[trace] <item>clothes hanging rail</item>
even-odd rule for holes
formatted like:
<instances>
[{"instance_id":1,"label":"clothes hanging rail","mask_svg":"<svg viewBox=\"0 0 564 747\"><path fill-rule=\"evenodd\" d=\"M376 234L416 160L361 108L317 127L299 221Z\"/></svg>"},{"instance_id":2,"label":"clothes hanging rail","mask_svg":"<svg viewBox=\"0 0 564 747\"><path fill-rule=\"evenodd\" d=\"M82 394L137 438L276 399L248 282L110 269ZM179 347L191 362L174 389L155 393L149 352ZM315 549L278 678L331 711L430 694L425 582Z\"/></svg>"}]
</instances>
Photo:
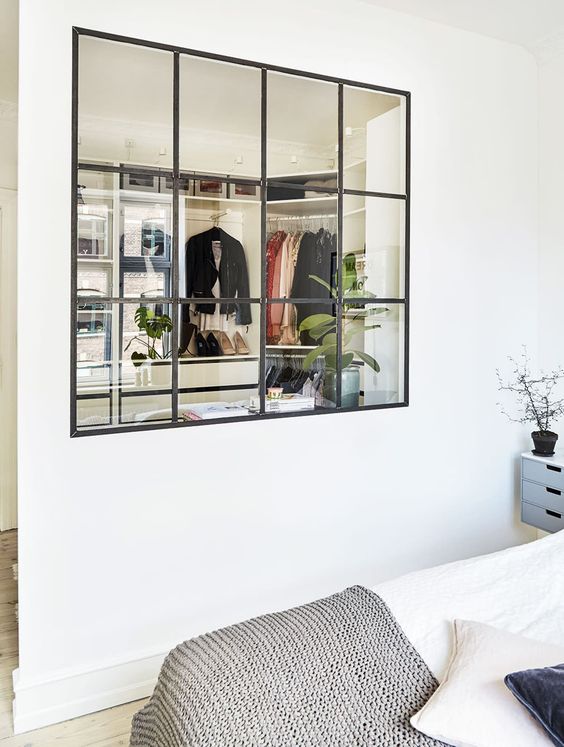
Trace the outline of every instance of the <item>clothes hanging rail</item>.
<instances>
[{"instance_id":1,"label":"clothes hanging rail","mask_svg":"<svg viewBox=\"0 0 564 747\"><path fill-rule=\"evenodd\" d=\"M337 213L333 214L323 214L309 215L279 216L268 216L268 220L277 222L282 221L293 221L321 219L333 219L337 218Z\"/></svg>"},{"instance_id":2,"label":"clothes hanging rail","mask_svg":"<svg viewBox=\"0 0 564 747\"><path fill-rule=\"evenodd\" d=\"M219 222L219 219L227 215L230 215L232 211L230 210L232 209L228 208L227 209L218 213L211 214L209 217L209 220L216 224Z\"/></svg>"}]
</instances>

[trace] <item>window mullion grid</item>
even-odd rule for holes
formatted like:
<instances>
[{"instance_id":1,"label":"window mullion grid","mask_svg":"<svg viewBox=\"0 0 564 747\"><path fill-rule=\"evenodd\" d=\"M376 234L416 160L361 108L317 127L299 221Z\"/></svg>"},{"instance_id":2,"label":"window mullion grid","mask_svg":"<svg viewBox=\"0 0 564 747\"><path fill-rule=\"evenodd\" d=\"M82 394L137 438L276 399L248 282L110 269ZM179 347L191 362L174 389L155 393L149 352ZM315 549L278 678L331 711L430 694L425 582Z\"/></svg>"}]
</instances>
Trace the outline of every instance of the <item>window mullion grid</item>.
<instances>
[{"instance_id":1,"label":"window mullion grid","mask_svg":"<svg viewBox=\"0 0 564 747\"><path fill-rule=\"evenodd\" d=\"M78 206L77 202L78 182L78 76L79 54L79 35L73 28L72 37L72 128L71 181L71 309L70 317L71 333L70 376L71 409L70 416L70 430L71 436L75 434L77 429L77 310L78 303L77 299L78 267L77 251L78 237Z\"/></svg>"},{"instance_id":2,"label":"window mullion grid","mask_svg":"<svg viewBox=\"0 0 564 747\"><path fill-rule=\"evenodd\" d=\"M179 52L173 52L173 168L172 245L171 268L172 272L171 293L173 300L171 311L172 329L171 335L172 339L171 357L172 361L171 382L171 416L172 422L178 422L178 380L179 368L178 363L179 339L179 261L179 136L180 58Z\"/></svg>"},{"instance_id":3,"label":"window mullion grid","mask_svg":"<svg viewBox=\"0 0 564 747\"><path fill-rule=\"evenodd\" d=\"M404 386L403 399L405 404L409 404L409 328L410 306L410 204L411 152L411 97L408 93L405 97L405 191L406 195L405 212L404 262L404 361Z\"/></svg>"},{"instance_id":4,"label":"window mullion grid","mask_svg":"<svg viewBox=\"0 0 564 747\"><path fill-rule=\"evenodd\" d=\"M260 183L261 207L261 234L260 238L261 252L261 292L260 315L260 342L259 365L259 383L260 415L264 414L266 410L266 393L265 389L266 377L266 327L267 305L266 251L267 231L267 120L267 70L262 67L261 72L261 179Z\"/></svg>"},{"instance_id":5,"label":"window mullion grid","mask_svg":"<svg viewBox=\"0 0 564 747\"><path fill-rule=\"evenodd\" d=\"M342 310L343 288L342 282L343 230L343 139L344 132L343 123L343 84L339 83L338 88L338 186L337 209L338 218L337 235L337 294L336 317L337 362L336 369L336 407L341 408L342 374L342 349L343 345L342 326Z\"/></svg>"}]
</instances>

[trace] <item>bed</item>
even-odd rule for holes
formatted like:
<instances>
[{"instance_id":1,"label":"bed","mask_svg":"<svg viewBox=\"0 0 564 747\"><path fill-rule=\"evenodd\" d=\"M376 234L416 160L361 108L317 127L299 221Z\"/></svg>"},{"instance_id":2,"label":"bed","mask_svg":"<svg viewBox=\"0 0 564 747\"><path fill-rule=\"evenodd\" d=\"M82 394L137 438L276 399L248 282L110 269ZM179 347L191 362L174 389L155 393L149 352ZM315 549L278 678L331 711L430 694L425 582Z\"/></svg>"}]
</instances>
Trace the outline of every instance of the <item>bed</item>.
<instances>
[{"instance_id":1,"label":"bed","mask_svg":"<svg viewBox=\"0 0 564 747\"><path fill-rule=\"evenodd\" d=\"M150 702L133 718L131 747L225 747L251 745L266 747L349 745L384 747L434 747L443 744L506 746L551 744L540 727L524 712L510 723L517 737L488 739L486 718L481 726L483 738L441 741L432 733L413 728L413 718L443 688L447 665L452 664L453 620L468 620L498 635L520 634L546 647L548 660L564 654L564 532L522 546L409 574L368 589L354 587L308 605L264 616L185 642L169 653ZM492 717L503 736L503 718L499 718L492 701ZM471 732L476 720L470 713Z\"/></svg>"}]
</instances>

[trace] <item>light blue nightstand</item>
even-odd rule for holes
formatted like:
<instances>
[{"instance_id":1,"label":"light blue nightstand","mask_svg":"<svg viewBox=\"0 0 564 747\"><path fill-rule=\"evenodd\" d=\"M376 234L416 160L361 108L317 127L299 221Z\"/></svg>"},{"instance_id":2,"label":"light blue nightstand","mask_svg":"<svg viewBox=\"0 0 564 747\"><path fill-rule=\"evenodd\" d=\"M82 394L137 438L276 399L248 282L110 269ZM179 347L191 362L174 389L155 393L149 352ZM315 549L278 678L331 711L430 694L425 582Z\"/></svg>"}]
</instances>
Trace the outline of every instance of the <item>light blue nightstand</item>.
<instances>
[{"instance_id":1,"label":"light blue nightstand","mask_svg":"<svg viewBox=\"0 0 564 747\"><path fill-rule=\"evenodd\" d=\"M564 453L557 453L551 457L540 457L528 452L521 455L521 517L523 522L546 532L556 532L564 528Z\"/></svg>"}]
</instances>

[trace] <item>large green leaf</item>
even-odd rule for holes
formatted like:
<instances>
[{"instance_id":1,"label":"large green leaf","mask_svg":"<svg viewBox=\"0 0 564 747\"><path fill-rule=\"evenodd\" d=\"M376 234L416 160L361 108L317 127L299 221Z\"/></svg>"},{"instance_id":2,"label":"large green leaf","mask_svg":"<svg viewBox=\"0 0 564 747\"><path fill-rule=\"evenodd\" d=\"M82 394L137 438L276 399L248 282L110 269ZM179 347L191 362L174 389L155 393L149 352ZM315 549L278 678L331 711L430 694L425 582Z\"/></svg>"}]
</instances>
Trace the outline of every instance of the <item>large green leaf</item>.
<instances>
[{"instance_id":1,"label":"large green leaf","mask_svg":"<svg viewBox=\"0 0 564 747\"><path fill-rule=\"evenodd\" d=\"M323 344L326 345L336 345L337 343L337 336L335 332L330 332L325 335L325 336L323 340Z\"/></svg>"},{"instance_id":2,"label":"large green leaf","mask_svg":"<svg viewBox=\"0 0 564 747\"><path fill-rule=\"evenodd\" d=\"M335 350L335 353L329 353L325 355L325 365L326 369L332 371L336 371L337 365L337 354Z\"/></svg>"},{"instance_id":3,"label":"large green leaf","mask_svg":"<svg viewBox=\"0 0 564 747\"><path fill-rule=\"evenodd\" d=\"M356 355L369 366L377 373L380 372L380 366L374 358L368 354L360 351L355 351Z\"/></svg>"},{"instance_id":4,"label":"large green leaf","mask_svg":"<svg viewBox=\"0 0 564 747\"><path fill-rule=\"evenodd\" d=\"M345 301L350 298L378 298L375 294L369 291L363 289L351 288L344 293L344 299Z\"/></svg>"},{"instance_id":5,"label":"large green leaf","mask_svg":"<svg viewBox=\"0 0 564 747\"><path fill-rule=\"evenodd\" d=\"M310 330L320 325L325 324L330 322L335 324L335 317L328 314L322 313L320 314L314 314L309 316L303 320L299 326L299 332Z\"/></svg>"},{"instance_id":6,"label":"large green leaf","mask_svg":"<svg viewBox=\"0 0 564 747\"><path fill-rule=\"evenodd\" d=\"M313 363L314 363L316 359L328 353L330 353L337 347L334 345L321 345L316 348L310 351L304 359L303 364L303 369L308 370Z\"/></svg>"},{"instance_id":7,"label":"large green leaf","mask_svg":"<svg viewBox=\"0 0 564 747\"><path fill-rule=\"evenodd\" d=\"M327 289L330 293L333 298L336 298L336 293L335 289L330 286L331 285L318 276L311 273L308 277L321 285Z\"/></svg>"},{"instance_id":8,"label":"large green leaf","mask_svg":"<svg viewBox=\"0 0 564 747\"><path fill-rule=\"evenodd\" d=\"M354 353L352 352L347 352L342 354L342 368L343 370L349 366L353 361L354 357Z\"/></svg>"},{"instance_id":9,"label":"large green leaf","mask_svg":"<svg viewBox=\"0 0 564 747\"><path fill-rule=\"evenodd\" d=\"M318 340L326 335L336 328L336 321L333 317L333 321L330 323L322 324L310 330L309 334L314 340Z\"/></svg>"},{"instance_id":10,"label":"large green leaf","mask_svg":"<svg viewBox=\"0 0 564 747\"><path fill-rule=\"evenodd\" d=\"M147 355L141 352L133 351L131 355L131 359L135 367L140 367L147 359Z\"/></svg>"}]
</instances>

